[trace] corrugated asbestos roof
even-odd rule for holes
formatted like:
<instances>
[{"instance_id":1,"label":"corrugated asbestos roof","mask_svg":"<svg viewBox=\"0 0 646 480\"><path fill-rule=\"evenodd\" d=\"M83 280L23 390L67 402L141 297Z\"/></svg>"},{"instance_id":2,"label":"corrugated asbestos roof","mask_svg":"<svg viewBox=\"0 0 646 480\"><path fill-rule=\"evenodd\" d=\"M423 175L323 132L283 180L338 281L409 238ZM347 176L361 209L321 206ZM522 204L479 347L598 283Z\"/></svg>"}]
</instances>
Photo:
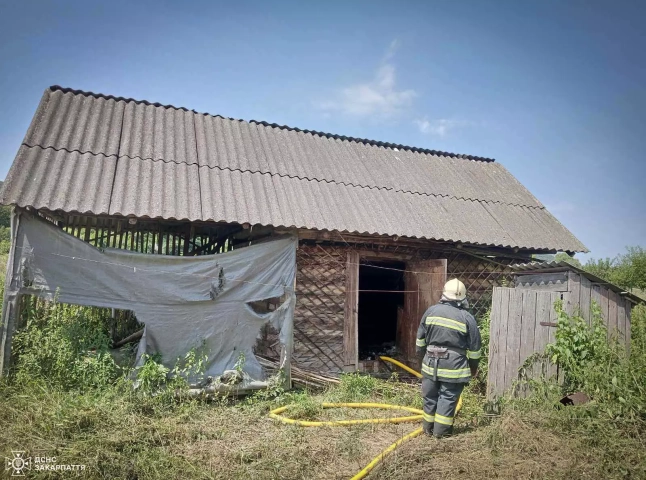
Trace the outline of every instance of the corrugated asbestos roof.
<instances>
[{"instance_id":1,"label":"corrugated asbestos roof","mask_svg":"<svg viewBox=\"0 0 646 480\"><path fill-rule=\"evenodd\" d=\"M555 251L588 251L584 246L566 229L501 165L485 158L453 154L303 130L259 122L235 120L157 104L53 87L46 90L0 194L2 203L73 212L187 220L220 221L423 238L484 245Z\"/></svg>"},{"instance_id":2,"label":"corrugated asbestos roof","mask_svg":"<svg viewBox=\"0 0 646 480\"><path fill-rule=\"evenodd\" d=\"M512 270L521 275L535 274L556 272L573 271L585 277L593 283L602 285L630 299L632 302L637 304L646 302L645 300L621 287L607 281L583 269L564 261L552 261L550 262L532 262L528 263L511 265Z\"/></svg>"}]
</instances>

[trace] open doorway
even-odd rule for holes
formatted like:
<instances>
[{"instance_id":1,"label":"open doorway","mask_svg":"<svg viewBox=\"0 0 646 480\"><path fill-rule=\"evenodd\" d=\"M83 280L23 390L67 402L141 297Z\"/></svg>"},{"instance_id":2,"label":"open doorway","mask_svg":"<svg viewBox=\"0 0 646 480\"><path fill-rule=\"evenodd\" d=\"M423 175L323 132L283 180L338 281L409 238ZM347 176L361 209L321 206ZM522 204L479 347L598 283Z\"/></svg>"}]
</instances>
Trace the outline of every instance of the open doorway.
<instances>
[{"instance_id":1,"label":"open doorway","mask_svg":"<svg viewBox=\"0 0 646 480\"><path fill-rule=\"evenodd\" d=\"M359 360L373 360L379 355L394 355L396 348L398 325L398 319L403 311L404 299L404 277L405 263L394 261L363 261L359 268L358 323L358 338Z\"/></svg>"}]
</instances>

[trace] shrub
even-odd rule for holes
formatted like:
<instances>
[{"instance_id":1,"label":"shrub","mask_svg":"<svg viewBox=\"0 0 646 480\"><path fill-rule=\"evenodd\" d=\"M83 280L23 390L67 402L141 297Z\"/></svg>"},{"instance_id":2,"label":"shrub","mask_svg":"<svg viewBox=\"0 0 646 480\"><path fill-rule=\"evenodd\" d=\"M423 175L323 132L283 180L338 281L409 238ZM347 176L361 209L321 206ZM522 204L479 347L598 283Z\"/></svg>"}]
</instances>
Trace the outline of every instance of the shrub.
<instances>
[{"instance_id":1,"label":"shrub","mask_svg":"<svg viewBox=\"0 0 646 480\"><path fill-rule=\"evenodd\" d=\"M634 309L632 320L632 331L631 354L628 355L624 344L615 338L607 340L607 330L603 323L598 306L593 305L590 326L578 315L569 315L564 311L561 301L554 304L558 315L556 338L554 343L547 346L547 353L563 372L563 388L565 392L582 391L592 396L600 412L613 418L636 419L646 420L646 389L643 384L646 373L646 352L644 348L644 333L646 321L643 305Z\"/></svg>"},{"instance_id":2,"label":"shrub","mask_svg":"<svg viewBox=\"0 0 646 480\"><path fill-rule=\"evenodd\" d=\"M28 382L36 379L66 389L80 389L104 386L114 381L119 374L119 370L109 352L110 340L106 326L97 309L62 304L54 302L38 302L36 306L28 303L23 314L27 317L26 327L16 332L12 344L15 361L13 373L17 382Z\"/></svg>"}]
</instances>

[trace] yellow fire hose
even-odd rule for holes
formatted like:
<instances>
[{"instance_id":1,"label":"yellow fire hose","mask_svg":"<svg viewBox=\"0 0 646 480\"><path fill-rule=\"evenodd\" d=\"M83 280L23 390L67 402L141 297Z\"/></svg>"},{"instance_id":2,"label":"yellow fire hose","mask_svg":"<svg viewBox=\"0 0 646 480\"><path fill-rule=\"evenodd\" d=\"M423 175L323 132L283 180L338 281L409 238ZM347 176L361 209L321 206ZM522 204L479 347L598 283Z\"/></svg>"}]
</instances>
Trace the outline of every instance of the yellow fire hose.
<instances>
[{"instance_id":1,"label":"yellow fire hose","mask_svg":"<svg viewBox=\"0 0 646 480\"><path fill-rule=\"evenodd\" d=\"M423 411L415 408L389 404L371 403L323 403L322 408L376 408L394 410L402 410L415 415L384 418L379 418L355 420L323 421L312 421L296 420L285 417L280 414L289 409L290 405L277 408L273 410L269 413L269 417L280 421L284 423L306 427L335 426L342 426L362 424L380 424L391 423L395 424L399 423L420 421L423 417ZM399 439L384 450L350 480L359 480L365 477L390 453L403 443L420 435L424 428L420 427ZM419 378L423 376L414 370L398 361L384 356L380 359L394 364L414 375ZM460 397L455 413L459 412L462 406L462 397Z\"/></svg>"}]
</instances>

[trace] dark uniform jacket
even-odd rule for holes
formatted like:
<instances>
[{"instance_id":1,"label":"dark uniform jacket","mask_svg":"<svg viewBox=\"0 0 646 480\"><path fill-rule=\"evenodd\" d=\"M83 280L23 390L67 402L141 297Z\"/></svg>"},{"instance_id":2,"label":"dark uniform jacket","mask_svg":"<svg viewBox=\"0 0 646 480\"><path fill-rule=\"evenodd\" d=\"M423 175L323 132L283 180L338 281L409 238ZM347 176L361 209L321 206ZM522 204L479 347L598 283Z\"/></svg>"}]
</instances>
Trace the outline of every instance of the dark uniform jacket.
<instances>
[{"instance_id":1,"label":"dark uniform jacket","mask_svg":"<svg viewBox=\"0 0 646 480\"><path fill-rule=\"evenodd\" d=\"M456 306L451 302L442 301L438 304L431 306L424 314L418 329L416 345L418 354L425 353L428 346L448 347L448 358L442 358L438 360L437 381L456 383L468 383L471 377L470 366L477 367L481 354L481 336L474 317L467 311ZM434 378L435 361L426 353L422 363L422 374L427 377Z\"/></svg>"}]
</instances>

